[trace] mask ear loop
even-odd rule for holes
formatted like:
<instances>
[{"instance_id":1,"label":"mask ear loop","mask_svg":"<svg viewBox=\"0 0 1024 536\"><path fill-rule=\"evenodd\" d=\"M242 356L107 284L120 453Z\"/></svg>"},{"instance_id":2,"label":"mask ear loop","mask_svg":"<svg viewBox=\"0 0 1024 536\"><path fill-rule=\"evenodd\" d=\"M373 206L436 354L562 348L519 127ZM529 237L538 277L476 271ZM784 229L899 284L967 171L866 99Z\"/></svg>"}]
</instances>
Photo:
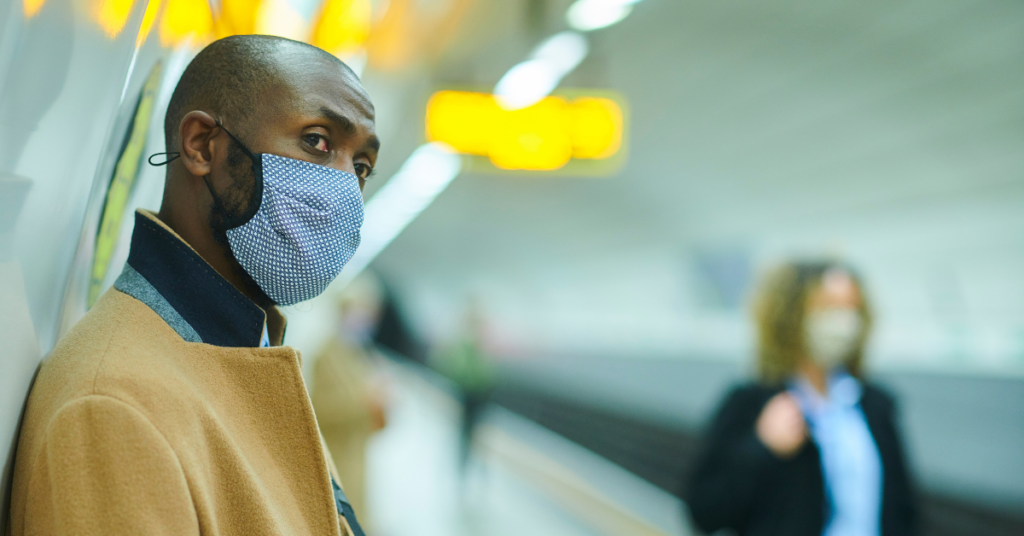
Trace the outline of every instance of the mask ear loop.
<instances>
[{"instance_id":1,"label":"mask ear loop","mask_svg":"<svg viewBox=\"0 0 1024 536\"><path fill-rule=\"evenodd\" d=\"M225 128L220 120L216 119L216 125L228 135L245 153L251 159L255 183L255 187L246 212L236 217L230 218L224 222L225 229L231 229L242 226L253 218L258 211L262 203L264 184L262 173L262 160L260 156L251 152L247 146ZM156 167L168 165L181 157L181 152L169 151L150 155L147 160L150 165ZM223 203L213 189L207 173L203 178L214 201L215 206L223 207ZM154 162L154 158L165 156L164 160Z\"/></svg>"},{"instance_id":2,"label":"mask ear loop","mask_svg":"<svg viewBox=\"0 0 1024 536\"><path fill-rule=\"evenodd\" d=\"M168 165L172 162L177 159L181 156L180 152L162 152L150 155L147 160L150 165L156 167ZM160 156L165 156L165 159L162 161L154 162L153 159Z\"/></svg>"},{"instance_id":3,"label":"mask ear loop","mask_svg":"<svg viewBox=\"0 0 1024 536\"><path fill-rule=\"evenodd\" d=\"M158 167L168 165L181 157L181 152L169 151L152 154L148 157L147 161L151 166ZM223 208L223 204L219 196L215 193L209 180L209 174L203 176L203 179L210 193L214 203L214 207L219 207ZM245 223L249 218L244 221L236 225L231 225L234 223L234 219L225 227L230 228L236 227ZM154 159L161 156L165 156L164 160L154 162ZM218 120L217 124L219 128L223 129ZM250 154L247 148L245 151Z\"/></svg>"},{"instance_id":4,"label":"mask ear loop","mask_svg":"<svg viewBox=\"0 0 1024 536\"><path fill-rule=\"evenodd\" d=\"M175 160L181 157L180 152L163 152L150 155L147 160L150 165L156 167L168 165ZM203 176L203 179L213 199L215 207L223 207L223 204L217 194L215 193L209 180L209 174ZM155 158L160 156L165 156L166 158L162 161L153 162ZM230 225L226 228L232 228L245 223L244 220L241 224L235 225Z\"/></svg>"}]
</instances>

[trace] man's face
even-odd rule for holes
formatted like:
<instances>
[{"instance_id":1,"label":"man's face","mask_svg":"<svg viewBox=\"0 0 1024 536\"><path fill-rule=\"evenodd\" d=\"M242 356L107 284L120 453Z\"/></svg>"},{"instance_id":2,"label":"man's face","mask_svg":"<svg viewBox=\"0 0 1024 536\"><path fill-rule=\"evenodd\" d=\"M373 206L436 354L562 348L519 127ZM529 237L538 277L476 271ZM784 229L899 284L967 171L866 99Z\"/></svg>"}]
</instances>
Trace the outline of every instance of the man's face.
<instances>
[{"instance_id":1,"label":"man's face","mask_svg":"<svg viewBox=\"0 0 1024 536\"><path fill-rule=\"evenodd\" d=\"M279 83L272 86L255 102L249 103L251 111L245 130L232 125L230 119L225 120L224 126L239 138L254 153L267 153L300 160L351 173L358 177L361 190L376 163L379 145L375 130L373 106L358 80L335 62L299 50L293 53L284 53L280 64L284 72ZM219 242L226 243L223 222L245 212L251 202L255 183L250 159L226 134L220 140L228 146L227 157L219 165L230 180L218 186L224 206L214 206L211 216L211 225Z\"/></svg>"},{"instance_id":2,"label":"man's face","mask_svg":"<svg viewBox=\"0 0 1024 536\"><path fill-rule=\"evenodd\" d=\"M362 188L376 162L379 145L375 130L373 105L357 80L335 62L303 51L297 51L282 58L283 82L272 87L261 100L266 101L252 104L260 110L253 116L258 118L250 126L249 139L243 139L254 153L268 153L304 161L352 173L358 177Z\"/></svg>"}]
</instances>

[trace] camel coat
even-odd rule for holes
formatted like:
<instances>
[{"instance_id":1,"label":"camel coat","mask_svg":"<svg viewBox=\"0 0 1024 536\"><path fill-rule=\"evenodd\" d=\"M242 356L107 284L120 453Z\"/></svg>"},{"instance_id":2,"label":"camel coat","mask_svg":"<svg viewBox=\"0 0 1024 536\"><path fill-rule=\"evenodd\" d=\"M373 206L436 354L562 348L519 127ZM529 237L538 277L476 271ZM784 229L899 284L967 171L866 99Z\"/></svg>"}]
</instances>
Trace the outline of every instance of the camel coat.
<instances>
[{"instance_id":1,"label":"camel coat","mask_svg":"<svg viewBox=\"0 0 1024 536\"><path fill-rule=\"evenodd\" d=\"M370 526L367 513L366 482L366 453L369 440L380 424L374 421L370 380L372 372L366 351L336 335L327 342L315 361L313 378L311 382L311 397L321 431L345 488L346 493L363 527Z\"/></svg>"},{"instance_id":2,"label":"camel coat","mask_svg":"<svg viewBox=\"0 0 1024 536\"><path fill-rule=\"evenodd\" d=\"M300 370L300 356L293 348L221 346L186 339L214 339L210 325L188 332L189 323L221 305L211 301L192 311L181 305L181 294L161 300L145 293L156 291L172 294L160 275L135 253L154 247L164 252L168 236L181 244L171 248L177 258L156 258L160 267L194 265L199 257L151 214L139 213L127 273L144 274L141 285L115 285L61 341L41 367L29 399L15 461L9 535L339 535L352 535L333 488L327 455ZM175 285L228 284L211 278L211 268L203 263L198 272L169 274ZM284 322L278 310L269 310L272 340L282 341ZM212 290L202 292L212 299L224 298ZM251 328L258 338L261 323ZM118 290L119 286L148 302Z\"/></svg>"}]
</instances>

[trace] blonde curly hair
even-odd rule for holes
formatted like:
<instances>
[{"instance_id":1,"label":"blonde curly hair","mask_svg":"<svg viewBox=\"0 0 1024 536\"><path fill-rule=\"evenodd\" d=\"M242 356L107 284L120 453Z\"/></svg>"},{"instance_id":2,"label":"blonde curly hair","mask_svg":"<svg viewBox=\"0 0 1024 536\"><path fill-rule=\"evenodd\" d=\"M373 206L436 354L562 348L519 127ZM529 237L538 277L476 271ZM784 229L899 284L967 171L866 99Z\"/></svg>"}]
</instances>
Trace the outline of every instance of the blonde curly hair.
<instances>
[{"instance_id":1,"label":"blonde curly hair","mask_svg":"<svg viewBox=\"0 0 1024 536\"><path fill-rule=\"evenodd\" d=\"M783 264L770 271L763 280L755 297L753 311L757 331L758 351L758 376L764 384L779 384L791 377L807 354L803 328L809 296L820 286L826 274L836 271L842 272L850 277L862 297L858 309L863 322L863 328L856 348L846 363L847 372L859 378L862 374L864 344L869 334L871 326L871 314L861 281L853 270L844 264L833 261L796 261Z\"/></svg>"}]
</instances>

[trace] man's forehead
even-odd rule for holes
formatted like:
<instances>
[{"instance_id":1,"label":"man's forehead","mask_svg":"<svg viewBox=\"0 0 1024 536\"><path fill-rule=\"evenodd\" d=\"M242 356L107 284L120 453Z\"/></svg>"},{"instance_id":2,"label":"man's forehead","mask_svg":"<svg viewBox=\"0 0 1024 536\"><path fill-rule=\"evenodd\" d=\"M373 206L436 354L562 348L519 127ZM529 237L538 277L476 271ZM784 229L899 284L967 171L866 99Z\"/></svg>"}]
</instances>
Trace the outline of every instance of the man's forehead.
<instances>
[{"instance_id":1,"label":"man's forehead","mask_svg":"<svg viewBox=\"0 0 1024 536\"><path fill-rule=\"evenodd\" d=\"M319 109L325 106L359 116L350 118L354 120L367 119L372 122L375 114L373 105L358 79L348 69L332 58L325 58L318 55L302 54L290 59L282 67L282 82L294 103Z\"/></svg>"}]
</instances>

